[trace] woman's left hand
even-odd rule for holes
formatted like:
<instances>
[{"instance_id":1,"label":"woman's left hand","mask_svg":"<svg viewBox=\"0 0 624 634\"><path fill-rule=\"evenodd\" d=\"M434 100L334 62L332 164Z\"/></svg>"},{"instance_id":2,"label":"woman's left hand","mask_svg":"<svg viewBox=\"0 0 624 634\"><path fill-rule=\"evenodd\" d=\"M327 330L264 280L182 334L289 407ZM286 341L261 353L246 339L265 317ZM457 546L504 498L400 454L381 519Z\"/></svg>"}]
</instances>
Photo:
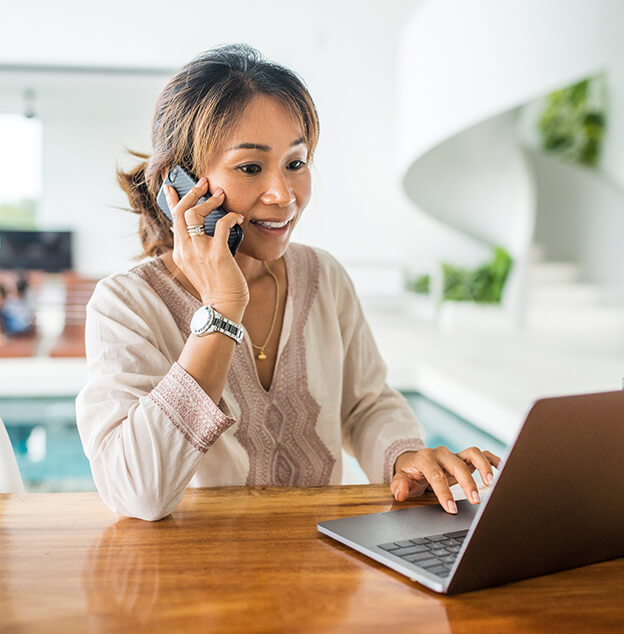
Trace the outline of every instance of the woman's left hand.
<instances>
[{"instance_id":1,"label":"woman's left hand","mask_svg":"<svg viewBox=\"0 0 624 634\"><path fill-rule=\"evenodd\" d=\"M411 451L400 454L395 463L395 474L390 485L391 491L397 501L403 501L410 497L416 497L422 495L428 487L432 489L444 509L450 513L457 513L457 508L449 486L459 482L469 501L477 505L480 501L477 485L472 476L472 472L477 468L484 483L488 486L493 482L492 466L498 467L502 459L488 451L482 451L475 447L468 448L455 454L445 447L438 447L434 449L422 449L415 452Z\"/></svg>"}]
</instances>

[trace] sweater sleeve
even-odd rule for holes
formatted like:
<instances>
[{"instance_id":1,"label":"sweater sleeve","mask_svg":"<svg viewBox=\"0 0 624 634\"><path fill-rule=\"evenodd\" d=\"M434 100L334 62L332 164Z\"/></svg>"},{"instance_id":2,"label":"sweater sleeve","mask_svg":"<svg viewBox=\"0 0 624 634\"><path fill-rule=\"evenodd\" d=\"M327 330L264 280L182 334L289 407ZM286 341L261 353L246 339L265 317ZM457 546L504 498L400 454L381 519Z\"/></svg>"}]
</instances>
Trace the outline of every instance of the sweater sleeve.
<instances>
[{"instance_id":1,"label":"sweater sleeve","mask_svg":"<svg viewBox=\"0 0 624 634\"><path fill-rule=\"evenodd\" d=\"M344 349L342 398L341 411L343 446L349 454L354 455L371 482L390 482L393 476L394 464L398 456L405 451L414 451L424 447L424 431L403 395L389 387L387 383L387 368L380 354L351 280L345 270L334 260L337 305Z\"/></svg>"},{"instance_id":2,"label":"sweater sleeve","mask_svg":"<svg viewBox=\"0 0 624 634\"><path fill-rule=\"evenodd\" d=\"M176 362L166 357L166 339L157 321L166 309L147 284L122 276L123 280L111 277L99 282L87 306L86 343L88 381L76 399L77 424L84 450L89 460L94 480L101 497L110 509L122 515L153 521L165 517L178 505L204 454L220 435L235 422L222 399L219 408L193 378Z\"/></svg>"}]
</instances>

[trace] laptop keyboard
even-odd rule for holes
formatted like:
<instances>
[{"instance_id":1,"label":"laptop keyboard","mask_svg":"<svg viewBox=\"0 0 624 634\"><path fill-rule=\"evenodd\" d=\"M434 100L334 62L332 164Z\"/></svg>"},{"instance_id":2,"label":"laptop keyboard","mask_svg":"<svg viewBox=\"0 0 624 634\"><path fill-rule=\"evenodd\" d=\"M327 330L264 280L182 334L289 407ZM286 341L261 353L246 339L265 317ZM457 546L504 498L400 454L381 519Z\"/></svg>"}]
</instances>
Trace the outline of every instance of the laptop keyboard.
<instances>
[{"instance_id":1,"label":"laptop keyboard","mask_svg":"<svg viewBox=\"0 0 624 634\"><path fill-rule=\"evenodd\" d=\"M419 567L423 568L429 572L440 577L447 577L459 552L468 530L464 530L388 543L378 545L378 547Z\"/></svg>"}]
</instances>

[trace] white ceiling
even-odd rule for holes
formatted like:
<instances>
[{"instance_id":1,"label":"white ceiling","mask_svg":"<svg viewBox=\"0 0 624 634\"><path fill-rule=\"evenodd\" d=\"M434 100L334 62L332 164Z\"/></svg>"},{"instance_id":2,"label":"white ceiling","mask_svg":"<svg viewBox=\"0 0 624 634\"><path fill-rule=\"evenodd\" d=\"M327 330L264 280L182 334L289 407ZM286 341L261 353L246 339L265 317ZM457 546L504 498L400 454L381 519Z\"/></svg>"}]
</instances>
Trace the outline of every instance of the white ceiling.
<instances>
[{"instance_id":1,"label":"white ceiling","mask_svg":"<svg viewBox=\"0 0 624 634\"><path fill-rule=\"evenodd\" d=\"M52 2L33 0L25 3L12 2L9 10L3 10L2 37L0 41L0 63L36 63L77 65L178 67L200 51L220 44L243 41L257 47L268 56L279 61L286 61L295 68L301 64L333 47L336 39L352 42L355 47L364 39L371 48L375 46L374 30L384 31L387 27L396 28L397 15L401 21L419 0L393 0L391 11L381 0L317 0L313 2L299 3L284 0L220 2L184 0L174 2L159 0L111 0L99 4L73 0L59 0Z\"/></svg>"}]
</instances>

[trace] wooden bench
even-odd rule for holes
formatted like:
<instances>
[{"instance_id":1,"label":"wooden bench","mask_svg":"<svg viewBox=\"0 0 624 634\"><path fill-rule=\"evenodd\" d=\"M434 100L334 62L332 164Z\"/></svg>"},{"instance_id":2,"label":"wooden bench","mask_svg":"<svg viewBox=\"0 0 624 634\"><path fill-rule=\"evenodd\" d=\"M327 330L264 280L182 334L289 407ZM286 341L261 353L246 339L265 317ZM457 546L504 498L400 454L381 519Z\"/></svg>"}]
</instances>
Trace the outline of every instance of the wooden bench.
<instances>
[{"instance_id":1,"label":"wooden bench","mask_svg":"<svg viewBox=\"0 0 624 634\"><path fill-rule=\"evenodd\" d=\"M48 355L52 357L85 357L85 333L86 305L92 294L98 279L82 277L73 273L69 273L64 276L66 294L65 299L65 328Z\"/></svg>"}]
</instances>

